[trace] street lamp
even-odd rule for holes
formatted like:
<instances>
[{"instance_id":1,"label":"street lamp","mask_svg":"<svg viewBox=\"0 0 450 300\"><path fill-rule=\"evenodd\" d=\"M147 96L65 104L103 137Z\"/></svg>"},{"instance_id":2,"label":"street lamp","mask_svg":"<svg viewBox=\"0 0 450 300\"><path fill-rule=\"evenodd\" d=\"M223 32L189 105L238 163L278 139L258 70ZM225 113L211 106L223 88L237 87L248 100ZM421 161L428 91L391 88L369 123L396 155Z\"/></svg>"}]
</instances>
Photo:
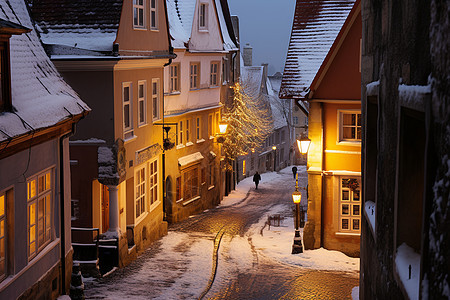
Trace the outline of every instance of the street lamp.
<instances>
[{"instance_id":1,"label":"street lamp","mask_svg":"<svg viewBox=\"0 0 450 300\"><path fill-rule=\"evenodd\" d=\"M228 124L226 122L222 121L219 124L219 130L220 134L225 134L226 132L226 131Z\"/></svg>"},{"instance_id":2,"label":"street lamp","mask_svg":"<svg viewBox=\"0 0 450 300\"><path fill-rule=\"evenodd\" d=\"M292 195L293 201L296 207L295 212L295 232L293 245L292 250L292 254L303 253L302 238L299 228L304 225L300 225L301 221L304 221L300 218L303 217L303 210L302 212L302 216L300 216L300 211L301 193L299 192L298 181L298 172L296 175L296 183L295 190ZM311 141L308 137L303 137L299 140L297 140L298 147L301 154L307 154ZM306 187L301 189L306 190Z\"/></svg>"},{"instance_id":3,"label":"street lamp","mask_svg":"<svg viewBox=\"0 0 450 300\"><path fill-rule=\"evenodd\" d=\"M278 148L274 145L272 148L272 149L274 152L274 165L273 170L275 173L276 169L276 148Z\"/></svg>"},{"instance_id":4,"label":"street lamp","mask_svg":"<svg viewBox=\"0 0 450 300\"><path fill-rule=\"evenodd\" d=\"M295 212L295 231L294 240L292 248L292 254L304 253L303 252L302 239L300 233L299 226L300 228L299 222L300 224L300 210L301 194L298 190L298 174L297 172L296 179L296 188L292 195L293 201L296 207Z\"/></svg>"}]
</instances>

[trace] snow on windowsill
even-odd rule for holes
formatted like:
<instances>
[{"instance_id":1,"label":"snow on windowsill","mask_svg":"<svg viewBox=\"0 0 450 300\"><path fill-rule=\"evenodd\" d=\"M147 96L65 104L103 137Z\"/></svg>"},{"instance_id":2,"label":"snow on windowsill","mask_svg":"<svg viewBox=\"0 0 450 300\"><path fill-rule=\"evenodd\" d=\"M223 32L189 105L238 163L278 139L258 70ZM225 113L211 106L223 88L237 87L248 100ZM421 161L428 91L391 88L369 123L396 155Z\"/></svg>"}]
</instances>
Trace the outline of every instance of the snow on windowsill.
<instances>
[{"instance_id":1,"label":"snow on windowsill","mask_svg":"<svg viewBox=\"0 0 450 300\"><path fill-rule=\"evenodd\" d=\"M187 142L186 144L186 148L187 146L191 146L195 144L191 142Z\"/></svg>"},{"instance_id":2,"label":"snow on windowsill","mask_svg":"<svg viewBox=\"0 0 450 300\"><path fill-rule=\"evenodd\" d=\"M209 136L210 141L212 139L214 139L214 136Z\"/></svg>"},{"instance_id":3,"label":"snow on windowsill","mask_svg":"<svg viewBox=\"0 0 450 300\"><path fill-rule=\"evenodd\" d=\"M348 232L336 232L335 235L338 236L355 236L360 237L361 235L360 233Z\"/></svg>"},{"instance_id":4,"label":"snow on windowsill","mask_svg":"<svg viewBox=\"0 0 450 300\"><path fill-rule=\"evenodd\" d=\"M197 140L196 143L199 144L197 143L202 143L206 141L203 139L199 139L201 140Z\"/></svg>"},{"instance_id":5,"label":"snow on windowsill","mask_svg":"<svg viewBox=\"0 0 450 300\"><path fill-rule=\"evenodd\" d=\"M366 87L366 95L370 96L374 96L378 95L378 89L380 82L379 80L367 84Z\"/></svg>"},{"instance_id":6,"label":"snow on windowsill","mask_svg":"<svg viewBox=\"0 0 450 300\"><path fill-rule=\"evenodd\" d=\"M183 206L185 206L195 201L200 199L201 197L202 196L197 196L193 198L188 201L185 202L184 201Z\"/></svg>"},{"instance_id":7,"label":"snow on windowsill","mask_svg":"<svg viewBox=\"0 0 450 300\"><path fill-rule=\"evenodd\" d=\"M213 189L215 186L213 185L211 186L209 186L208 189L209 190Z\"/></svg>"},{"instance_id":8,"label":"snow on windowsill","mask_svg":"<svg viewBox=\"0 0 450 300\"><path fill-rule=\"evenodd\" d=\"M365 214L368 220L369 220L369 225L370 223L373 232L375 233L375 229L376 211L376 206L374 202L370 201L366 201L364 207Z\"/></svg>"},{"instance_id":9,"label":"snow on windowsill","mask_svg":"<svg viewBox=\"0 0 450 300\"><path fill-rule=\"evenodd\" d=\"M177 151L179 149L185 148L185 145L184 144L180 144L176 146Z\"/></svg>"},{"instance_id":10,"label":"snow on windowsill","mask_svg":"<svg viewBox=\"0 0 450 300\"><path fill-rule=\"evenodd\" d=\"M420 254L417 253L410 247L405 243L402 243L397 249L395 257L396 270L402 284L408 295L409 299L414 300L419 298L420 267ZM409 276L409 267L411 267L411 276Z\"/></svg>"},{"instance_id":11,"label":"snow on windowsill","mask_svg":"<svg viewBox=\"0 0 450 300\"><path fill-rule=\"evenodd\" d=\"M137 136L133 134L134 135L128 138L124 139L124 142L125 144L133 141L137 139Z\"/></svg>"}]
</instances>

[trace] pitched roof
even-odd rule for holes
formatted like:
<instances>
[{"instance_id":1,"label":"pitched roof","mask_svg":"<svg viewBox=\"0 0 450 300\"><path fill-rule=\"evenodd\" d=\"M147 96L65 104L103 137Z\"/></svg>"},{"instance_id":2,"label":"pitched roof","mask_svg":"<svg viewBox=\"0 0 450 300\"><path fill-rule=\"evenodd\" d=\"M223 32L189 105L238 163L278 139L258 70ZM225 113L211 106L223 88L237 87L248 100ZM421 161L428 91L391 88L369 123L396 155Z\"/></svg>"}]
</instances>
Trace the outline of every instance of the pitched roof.
<instances>
[{"instance_id":1,"label":"pitched roof","mask_svg":"<svg viewBox=\"0 0 450 300\"><path fill-rule=\"evenodd\" d=\"M31 5L32 16L36 23L43 43L52 45L57 44L87 50L111 52L116 37L121 15L123 0L40 0L38 1L33 1Z\"/></svg>"},{"instance_id":2,"label":"pitched roof","mask_svg":"<svg viewBox=\"0 0 450 300\"><path fill-rule=\"evenodd\" d=\"M0 142L24 134L52 126L60 122L90 110L86 104L82 102L74 90L63 80L46 54L38 37L35 30L21 35L13 35L10 39L11 90L12 103L14 112L4 112L0 114ZM34 28L23 0L12 1L0 0L0 18L18 24L27 28Z\"/></svg>"},{"instance_id":3,"label":"pitched roof","mask_svg":"<svg viewBox=\"0 0 450 300\"><path fill-rule=\"evenodd\" d=\"M301 99L305 97L315 76L324 60L339 32L354 4L356 0L297 0L296 7L289 46L279 95L282 98L294 98Z\"/></svg>"},{"instance_id":4,"label":"pitched roof","mask_svg":"<svg viewBox=\"0 0 450 300\"><path fill-rule=\"evenodd\" d=\"M176 49L186 49L186 46L191 36L197 0L166 0L170 34L172 41L172 46ZM238 50L234 39L234 34L230 28L231 22L228 6L221 5L220 0L213 0L215 3L215 11L217 12L223 43L223 49L229 51Z\"/></svg>"}]
</instances>

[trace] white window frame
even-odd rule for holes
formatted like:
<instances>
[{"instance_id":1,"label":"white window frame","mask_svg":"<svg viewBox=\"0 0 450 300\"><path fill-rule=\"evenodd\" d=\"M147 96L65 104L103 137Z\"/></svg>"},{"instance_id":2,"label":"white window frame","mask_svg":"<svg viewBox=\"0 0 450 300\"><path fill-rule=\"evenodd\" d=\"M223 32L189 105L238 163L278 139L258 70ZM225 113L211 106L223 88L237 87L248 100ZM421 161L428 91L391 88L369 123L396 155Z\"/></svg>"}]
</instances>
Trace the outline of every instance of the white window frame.
<instances>
[{"instance_id":1,"label":"white window frame","mask_svg":"<svg viewBox=\"0 0 450 300\"><path fill-rule=\"evenodd\" d=\"M159 0L150 0L150 20L149 25L151 30L154 31L158 31L158 9L157 11L158 6L157 1Z\"/></svg>"},{"instance_id":2,"label":"white window frame","mask_svg":"<svg viewBox=\"0 0 450 300\"><path fill-rule=\"evenodd\" d=\"M130 82L123 82L122 85L122 94L123 116L123 125L124 139L128 138L127 137L126 135L133 132L133 121L132 90L132 83ZM128 105L128 114L129 126L126 126L125 118L126 114L126 108ZM127 87L129 92L128 95L128 99L126 102L125 98L126 93L125 91Z\"/></svg>"},{"instance_id":3,"label":"white window frame","mask_svg":"<svg viewBox=\"0 0 450 300\"><path fill-rule=\"evenodd\" d=\"M147 211L147 174L146 163L141 166L135 169L134 178L134 210L135 214L134 214L136 222L142 219Z\"/></svg>"},{"instance_id":4,"label":"white window frame","mask_svg":"<svg viewBox=\"0 0 450 300\"><path fill-rule=\"evenodd\" d=\"M214 134L220 133L219 132L219 128L220 116L219 112L216 112L215 114L214 127L213 125L214 129Z\"/></svg>"},{"instance_id":5,"label":"white window frame","mask_svg":"<svg viewBox=\"0 0 450 300\"><path fill-rule=\"evenodd\" d=\"M192 90L199 89L200 81L200 62L191 62L190 65L190 89Z\"/></svg>"},{"instance_id":6,"label":"white window frame","mask_svg":"<svg viewBox=\"0 0 450 300\"><path fill-rule=\"evenodd\" d=\"M191 137L190 136L190 119L186 119L185 122L185 133L186 145L189 141L190 142Z\"/></svg>"},{"instance_id":7,"label":"white window frame","mask_svg":"<svg viewBox=\"0 0 450 300\"><path fill-rule=\"evenodd\" d=\"M344 176L338 176L339 192L339 226L338 224L339 232L341 233L360 234L361 230L361 214L362 210L361 203L361 181L360 177ZM355 193L356 192L349 188L345 187L344 188L342 183L343 179L357 179L359 186L356 190L358 191L359 195L359 200L357 201L354 200ZM348 220L348 224L349 228L345 230L342 226L343 219ZM359 224L359 227L356 231L354 228L354 220L358 220ZM343 192L348 192L348 200L343 199ZM359 206L358 214L354 214L354 206ZM344 213L343 206L347 206L348 213Z\"/></svg>"},{"instance_id":8,"label":"white window frame","mask_svg":"<svg viewBox=\"0 0 450 300\"><path fill-rule=\"evenodd\" d=\"M208 117L208 134L210 139L214 138L214 129L212 128L214 128L213 124L214 126L213 119L213 114L209 114Z\"/></svg>"},{"instance_id":9,"label":"white window frame","mask_svg":"<svg viewBox=\"0 0 450 300\"><path fill-rule=\"evenodd\" d=\"M183 145L184 143L184 130L185 130L183 126L184 125L184 121L182 120L179 121L178 134L178 145Z\"/></svg>"},{"instance_id":10,"label":"white window frame","mask_svg":"<svg viewBox=\"0 0 450 300\"><path fill-rule=\"evenodd\" d=\"M154 159L154 160L149 162L148 171L148 179L149 185L148 183L149 195L150 211L151 211L157 207L161 201L160 199L159 192L159 164L158 159Z\"/></svg>"},{"instance_id":11,"label":"white window frame","mask_svg":"<svg viewBox=\"0 0 450 300\"><path fill-rule=\"evenodd\" d=\"M208 3L202 2L199 3L198 20L198 25L199 31L208 31L208 10L209 8Z\"/></svg>"},{"instance_id":12,"label":"white window frame","mask_svg":"<svg viewBox=\"0 0 450 300\"><path fill-rule=\"evenodd\" d=\"M171 93L180 92L180 63L174 63L169 66L169 92Z\"/></svg>"},{"instance_id":13,"label":"white window frame","mask_svg":"<svg viewBox=\"0 0 450 300\"><path fill-rule=\"evenodd\" d=\"M145 21L145 14L146 16L145 10L145 6L146 0L133 0L133 28L136 29L145 29L146 26ZM137 15L137 24L135 23L136 19L136 13ZM142 21L142 25L138 23L140 23L139 21ZM139 14L140 10L142 13L142 15ZM143 19L141 20L140 20L140 16ZM138 3L141 2L142 4Z\"/></svg>"},{"instance_id":14,"label":"white window frame","mask_svg":"<svg viewBox=\"0 0 450 300\"><path fill-rule=\"evenodd\" d=\"M54 209L53 205L54 193L54 169L50 168L28 178L27 179L27 246L28 260L30 261L37 256L40 251L53 240L53 233L54 229L53 222L53 215ZM40 182L44 181L45 189L41 191L39 190ZM43 205L43 213L41 217L39 215L39 210ZM43 239L44 240L40 241L40 231L42 231ZM35 243L34 250L31 250L31 244ZM34 233L33 235L31 228L34 227ZM47 183L50 179L50 183L47 187ZM30 223L34 217L34 223ZM34 205L34 212L32 209ZM33 211L33 217L31 213Z\"/></svg>"},{"instance_id":15,"label":"white window frame","mask_svg":"<svg viewBox=\"0 0 450 300\"><path fill-rule=\"evenodd\" d=\"M161 119L161 109L160 88L160 82L159 78L156 78L152 79L152 118L153 122L158 121Z\"/></svg>"},{"instance_id":16,"label":"white window frame","mask_svg":"<svg viewBox=\"0 0 450 300\"><path fill-rule=\"evenodd\" d=\"M138 82L138 127L143 126L147 124L147 81L145 80L141 80L139 81ZM140 91L141 85L143 88L143 93L141 97ZM141 114L142 112L143 120L141 120L141 119Z\"/></svg>"},{"instance_id":17,"label":"white window frame","mask_svg":"<svg viewBox=\"0 0 450 300\"><path fill-rule=\"evenodd\" d=\"M215 61L212 61L210 65L210 86L218 86L220 78L219 77L219 62Z\"/></svg>"},{"instance_id":18,"label":"white window frame","mask_svg":"<svg viewBox=\"0 0 450 300\"><path fill-rule=\"evenodd\" d=\"M352 144L359 145L361 144L361 138L358 139L357 137L358 131L358 127L360 131L361 136L362 134L362 123L358 124L358 115L360 116L360 120L362 121L361 112L359 109L348 109L346 110L339 110L337 111L338 115L338 127L337 125L338 131L338 143ZM355 124L349 125L343 125L344 115L347 114L355 115ZM354 127L355 129L355 137L353 138L344 138L344 127L350 127L348 128Z\"/></svg>"},{"instance_id":19,"label":"white window frame","mask_svg":"<svg viewBox=\"0 0 450 300\"><path fill-rule=\"evenodd\" d=\"M197 141L201 140L202 136L201 135L201 119L200 117L196 117L196 139Z\"/></svg>"}]
</instances>

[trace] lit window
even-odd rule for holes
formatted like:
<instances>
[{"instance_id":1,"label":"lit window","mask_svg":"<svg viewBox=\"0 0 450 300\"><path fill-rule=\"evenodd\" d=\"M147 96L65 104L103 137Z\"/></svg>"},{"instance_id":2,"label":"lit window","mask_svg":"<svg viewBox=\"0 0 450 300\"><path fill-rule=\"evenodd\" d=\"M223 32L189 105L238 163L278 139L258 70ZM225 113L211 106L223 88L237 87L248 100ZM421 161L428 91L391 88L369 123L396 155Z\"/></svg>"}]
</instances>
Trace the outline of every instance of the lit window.
<instances>
[{"instance_id":1,"label":"lit window","mask_svg":"<svg viewBox=\"0 0 450 300\"><path fill-rule=\"evenodd\" d=\"M183 181L184 185L183 192L183 199L185 200L189 200L195 197L199 196L199 184L198 171L198 167L195 167L183 173Z\"/></svg>"},{"instance_id":2,"label":"lit window","mask_svg":"<svg viewBox=\"0 0 450 300\"><path fill-rule=\"evenodd\" d=\"M0 281L5 278L6 274L6 233L7 229L6 210L6 193L0 193Z\"/></svg>"},{"instance_id":3,"label":"lit window","mask_svg":"<svg viewBox=\"0 0 450 300\"><path fill-rule=\"evenodd\" d=\"M169 72L169 78L170 76L169 84L169 88L171 93L180 91L179 82L179 63L175 63L175 64L170 65Z\"/></svg>"},{"instance_id":4,"label":"lit window","mask_svg":"<svg viewBox=\"0 0 450 300\"><path fill-rule=\"evenodd\" d=\"M201 139L201 122L200 117L197 117L196 120L196 137L197 141Z\"/></svg>"},{"instance_id":5,"label":"lit window","mask_svg":"<svg viewBox=\"0 0 450 300\"><path fill-rule=\"evenodd\" d=\"M153 121L159 120L160 118L160 98L159 93L159 79L153 79L152 82L152 105Z\"/></svg>"},{"instance_id":6,"label":"lit window","mask_svg":"<svg viewBox=\"0 0 450 300\"><path fill-rule=\"evenodd\" d=\"M200 63L191 63L190 66L190 89L198 89L199 87L199 77Z\"/></svg>"},{"instance_id":7,"label":"lit window","mask_svg":"<svg viewBox=\"0 0 450 300\"><path fill-rule=\"evenodd\" d=\"M210 85L213 86L217 86L218 84L218 78L219 72L218 74L219 63L217 62L213 62L211 63L210 78Z\"/></svg>"},{"instance_id":8,"label":"lit window","mask_svg":"<svg viewBox=\"0 0 450 300\"><path fill-rule=\"evenodd\" d=\"M50 170L33 177L32 177L27 180L27 186L28 234L28 254L30 260L49 243L52 238L52 201L53 191L52 176L53 172Z\"/></svg>"},{"instance_id":9,"label":"lit window","mask_svg":"<svg viewBox=\"0 0 450 300\"><path fill-rule=\"evenodd\" d=\"M243 160L242 169L242 174L245 175L246 173L246 160Z\"/></svg>"},{"instance_id":10,"label":"lit window","mask_svg":"<svg viewBox=\"0 0 450 300\"><path fill-rule=\"evenodd\" d=\"M140 217L145 211L146 197L146 170L145 166L135 172L135 213L136 219Z\"/></svg>"},{"instance_id":11,"label":"lit window","mask_svg":"<svg viewBox=\"0 0 450 300\"><path fill-rule=\"evenodd\" d=\"M132 86L130 82L126 83L123 83L122 86L123 111L123 127L125 138L131 137L133 135L132 130L133 130L132 113L132 99L131 88Z\"/></svg>"},{"instance_id":12,"label":"lit window","mask_svg":"<svg viewBox=\"0 0 450 300\"><path fill-rule=\"evenodd\" d=\"M356 141L361 142L361 115L360 111L356 112L348 111L339 111L340 133L340 141Z\"/></svg>"},{"instance_id":13,"label":"lit window","mask_svg":"<svg viewBox=\"0 0 450 300\"><path fill-rule=\"evenodd\" d=\"M139 125L141 126L146 124L147 122L147 111L146 90L146 81L139 81L138 84L138 109Z\"/></svg>"},{"instance_id":14,"label":"lit window","mask_svg":"<svg viewBox=\"0 0 450 300\"><path fill-rule=\"evenodd\" d=\"M213 115L211 114L209 114L208 119L208 133L209 137L212 137L214 135L213 130Z\"/></svg>"},{"instance_id":15,"label":"lit window","mask_svg":"<svg viewBox=\"0 0 450 300\"><path fill-rule=\"evenodd\" d=\"M133 24L135 28L143 28L145 27L144 20L144 8L145 10L144 4L144 0L133 0Z\"/></svg>"},{"instance_id":16,"label":"lit window","mask_svg":"<svg viewBox=\"0 0 450 300\"><path fill-rule=\"evenodd\" d=\"M157 160L154 160L154 161L150 163L149 170L149 187L150 205L152 205L158 201L158 164Z\"/></svg>"},{"instance_id":17,"label":"lit window","mask_svg":"<svg viewBox=\"0 0 450 300\"><path fill-rule=\"evenodd\" d=\"M152 30L157 30L158 28L157 10L157 0L150 0L150 26Z\"/></svg>"},{"instance_id":18,"label":"lit window","mask_svg":"<svg viewBox=\"0 0 450 300\"><path fill-rule=\"evenodd\" d=\"M200 3L199 10L199 30L207 30L208 28L208 22L207 24L208 18L208 5L205 3Z\"/></svg>"},{"instance_id":19,"label":"lit window","mask_svg":"<svg viewBox=\"0 0 450 300\"><path fill-rule=\"evenodd\" d=\"M356 178L347 178L341 177L340 196L340 209L339 228L341 232L345 232L360 233L360 218L361 208L360 193L359 180Z\"/></svg>"}]
</instances>

